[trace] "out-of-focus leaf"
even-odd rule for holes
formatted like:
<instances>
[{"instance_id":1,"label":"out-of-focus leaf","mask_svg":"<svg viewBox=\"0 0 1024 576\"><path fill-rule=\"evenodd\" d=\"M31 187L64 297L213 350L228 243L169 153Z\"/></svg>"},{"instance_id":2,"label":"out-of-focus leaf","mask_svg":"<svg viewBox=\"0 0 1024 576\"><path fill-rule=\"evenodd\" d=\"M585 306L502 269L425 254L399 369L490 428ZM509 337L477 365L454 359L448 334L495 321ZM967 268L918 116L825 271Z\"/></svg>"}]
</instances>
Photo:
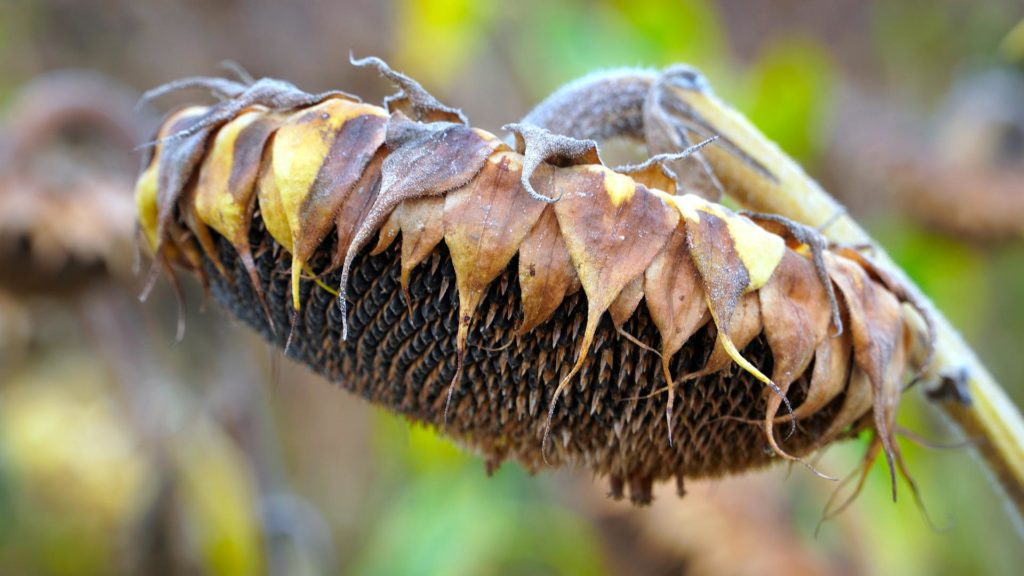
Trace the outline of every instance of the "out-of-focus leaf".
<instances>
[{"instance_id":1,"label":"out-of-focus leaf","mask_svg":"<svg viewBox=\"0 0 1024 576\"><path fill-rule=\"evenodd\" d=\"M397 46L394 59L399 68L415 73L418 80L429 86L447 86L478 50L494 17L495 0L399 0L397 8Z\"/></svg>"},{"instance_id":2,"label":"out-of-focus leaf","mask_svg":"<svg viewBox=\"0 0 1024 576\"><path fill-rule=\"evenodd\" d=\"M0 437L9 466L26 481L34 497L71 515L89 516L98 526L109 528L118 527L137 510L147 484L147 465L144 453L132 437L132 431L104 386L104 374L87 359L70 355L63 358L50 360L49 365L8 382L0 399Z\"/></svg>"},{"instance_id":3,"label":"out-of-focus leaf","mask_svg":"<svg viewBox=\"0 0 1024 576\"><path fill-rule=\"evenodd\" d=\"M720 19L712 3L704 0L651 0L640 2L629 0L608 0L609 6L614 10L613 14L630 26L631 53L644 59L648 64L665 65L680 62L703 64L721 59L727 48Z\"/></svg>"},{"instance_id":4,"label":"out-of-focus leaf","mask_svg":"<svg viewBox=\"0 0 1024 576\"><path fill-rule=\"evenodd\" d=\"M823 136L822 131L827 114L833 73L831 63L822 47L810 41L784 40L771 45L750 72L748 90L741 96L744 110L754 124L792 156L802 161L808 161L820 147Z\"/></svg>"},{"instance_id":5,"label":"out-of-focus leaf","mask_svg":"<svg viewBox=\"0 0 1024 576\"><path fill-rule=\"evenodd\" d=\"M190 539L200 552L206 572L212 575L259 574L263 572L263 552L260 541L259 522L255 515L255 487L244 454L217 428L200 416L198 421L192 423L175 438L172 451L181 485L183 500L183 513Z\"/></svg>"},{"instance_id":6,"label":"out-of-focus leaf","mask_svg":"<svg viewBox=\"0 0 1024 576\"><path fill-rule=\"evenodd\" d=\"M985 318L991 306L990 299L984 296L991 293L990 279L987 273L984 255L979 249L968 246L942 235L928 232L903 219L896 218L881 222L870 223L879 241L915 282L932 298L935 303L969 340L982 336Z\"/></svg>"},{"instance_id":7,"label":"out-of-focus leaf","mask_svg":"<svg viewBox=\"0 0 1024 576\"><path fill-rule=\"evenodd\" d=\"M713 5L705 0L653 0L649 2L631 2L623 0L549 2L533 0L522 20L527 26L523 26L522 51L518 53L517 65L521 76L530 80L527 90L536 91L537 98L569 79L599 70L620 66L662 66L681 61L698 66L711 77L724 66L726 51L723 29Z\"/></svg>"},{"instance_id":8,"label":"out-of-focus leaf","mask_svg":"<svg viewBox=\"0 0 1024 576\"><path fill-rule=\"evenodd\" d=\"M1001 50L1005 58L1010 61L1024 64L1024 19L1022 19L1010 32L1004 39L1001 45Z\"/></svg>"},{"instance_id":9,"label":"out-of-focus leaf","mask_svg":"<svg viewBox=\"0 0 1024 576\"><path fill-rule=\"evenodd\" d=\"M152 465L106 385L107 375L90 357L67 352L61 356L49 357L4 380L0 395L0 472L3 476L3 515L0 521L0 563L5 573L94 574L110 573L115 567L116 543L121 533L134 523L151 496L154 481Z\"/></svg>"},{"instance_id":10,"label":"out-of-focus leaf","mask_svg":"<svg viewBox=\"0 0 1024 576\"><path fill-rule=\"evenodd\" d=\"M439 574L450 575L539 573L562 574L602 574L601 555L586 525L563 509L547 505L522 488L529 480L521 470L503 470L488 482L481 469L464 468L453 473L435 472L414 477L402 495L392 500L374 526L370 540L350 573L365 575L422 575Z\"/></svg>"}]
</instances>

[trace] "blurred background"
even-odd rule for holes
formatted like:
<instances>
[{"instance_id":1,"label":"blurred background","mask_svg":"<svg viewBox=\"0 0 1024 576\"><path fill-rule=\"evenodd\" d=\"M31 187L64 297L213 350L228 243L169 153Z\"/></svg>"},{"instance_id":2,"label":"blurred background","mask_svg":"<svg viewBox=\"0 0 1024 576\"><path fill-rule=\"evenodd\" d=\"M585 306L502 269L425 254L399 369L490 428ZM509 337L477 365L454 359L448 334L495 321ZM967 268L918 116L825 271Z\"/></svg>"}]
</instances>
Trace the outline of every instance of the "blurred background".
<instances>
[{"instance_id":1,"label":"blurred background","mask_svg":"<svg viewBox=\"0 0 1024 576\"><path fill-rule=\"evenodd\" d=\"M235 60L255 75L288 79L310 92L339 87L377 103L391 89L371 71L351 68L348 54L382 56L489 131L517 119L558 85L595 69L688 62L702 68L721 97L737 106L846 204L959 327L1018 404L1024 403L1020 335L1024 333L1024 75L1024 9L1019 0L831 0L645 0L518 0L291 1L0 0L0 574L1012 574L1024 566L1022 538L977 464L917 389L903 398L900 426L945 448L902 440L932 522L925 518L904 489L897 505L889 499L888 474L878 466L852 508L814 533L834 486L796 467L690 486L683 501L665 486L651 508L639 509L604 498L606 486L579 471L547 472L533 478L509 463L488 479L483 462L423 429L369 406L286 361L215 306L206 309L195 281L183 280L187 336L176 344L176 292L163 280L144 305L136 298L145 280L133 272L133 179L140 159L131 147L149 135L160 113L184 98L162 100L160 110L132 111L138 92L178 77L221 73L220 61ZM828 450L817 467L836 476L854 469L865 446L855 441Z\"/></svg>"}]
</instances>

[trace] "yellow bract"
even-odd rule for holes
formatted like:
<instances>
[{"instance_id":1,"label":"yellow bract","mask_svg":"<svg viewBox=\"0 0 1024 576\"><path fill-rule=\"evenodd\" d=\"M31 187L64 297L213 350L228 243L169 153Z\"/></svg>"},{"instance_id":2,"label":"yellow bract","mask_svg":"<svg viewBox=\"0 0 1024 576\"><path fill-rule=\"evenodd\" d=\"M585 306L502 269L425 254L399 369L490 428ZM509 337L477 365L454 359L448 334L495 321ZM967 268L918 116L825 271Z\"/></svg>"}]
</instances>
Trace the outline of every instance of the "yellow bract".
<instances>
[{"instance_id":1,"label":"yellow bract","mask_svg":"<svg viewBox=\"0 0 1024 576\"><path fill-rule=\"evenodd\" d=\"M726 224L736 252L749 274L749 284L744 291L749 293L762 287L766 284L779 264L785 251L785 243L782 238L761 228L748 219L693 194L672 196L653 190L669 203L677 208L684 219L693 222L700 222L700 212L711 214L723 220Z\"/></svg>"},{"instance_id":2,"label":"yellow bract","mask_svg":"<svg viewBox=\"0 0 1024 576\"><path fill-rule=\"evenodd\" d=\"M135 190L135 199L138 216L139 227L150 249L155 250L157 243L157 224L158 220L157 197L157 162L153 162L140 176L137 182Z\"/></svg>"},{"instance_id":3,"label":"yellow bract","mask_svg":"<svg viewBox=\"0 0 1024 576\"><path fill-rule=\"evenodd\" d=\"M139 226L151 250L155 250L159 243L157 235L159 216L158 198L159 180L159 160L162 149L162 145L157 145L154 150L152 160L140 176L136 184L135 193L136 208L138 212ZM158 133L157 139L168 137L171 128L177 121L203 113L207 108L200 106L191 106L178 111L167 118Z\"/></svg>"},{"instance_id":4,"label":"yellow bract","mask_svg":"<svg viewBox=\"0 0 1024 576\"><path fill-rule=\"evenodd\" d=\"M659 190L651 190L659 195L669 204L673 206L679 211L681 216L686 220L699 223L700 219L698 208L704 207L707 203L700 197L693 194L688 194L677 196L670 195Z\"/></svg>"},{"instance_id":5,"label":"yellow bract","mask_svg":"<svg viewBox=\"0 0 1024 576\"><path fill-rule=\"evenodd\" d=\"M277 234L290 236L288 243L281 242L294 255L294 246L298 244L301 224L300 213L302 206L314 190L314 184L339 130L350 119L366 115L387 116L386 112L379 107L338 99L329 99L292 116L277 132L273 146L272 169L276 194L268 193L275 207L285 220L274 223L279 229L274 237L280 242ZM292 269L293 304L295 309L299 308L298 286L303 263L295 259ZM261 207L267 212L260 195ZM281 216L275 215L273 219L280 220Z\"/></svg>"},{"instance_id":6,"label":"yellow bract","mask_svg":"<svg viewBox=\"0 0 1024 576\"><path fill-rule=\"evenodd\" d=\"M624 202L632 198L636 191L636 182L631 178L625 175L617 173L603 166L597 165L591 165L587 167L595 172L600 173L604 176L604 188L610 199L613 206L618 207Z\"/></svg>"},{"instance_id":7,"label":"yellow bract","mask_svg":"<svg viewBox=\"0 0 1024 576\"><path fill-rule=\"evenodd\" d=\"M736 251L748 272L750 280L745 292L750 292L761 288L766 284L779 264L785 251L785 243L782 238L759 227L748 219L734 214L723 217L727 224L730 236L733 240Z\"/></svg>"},{"instance_id":8,"label":"yellow bract","mask_svg":"<svg viewBox=\"0 0 1024 576\"><path fill-rule=\"evenodd\" d=\"M293 252L292 237L287 218L284 211L280 193L278 189L273 169L266 166L259 176L257 187L257 195L260 208L260 213L266 228L271 237L276 241L288 252Z\"/></svg>"},{"instance_id":9,"label":"yellow bract","mask_svg":"<svg viewBox=\"0 0 1024 576\"><path fill-rule=\"evenodd\" d=\"M242 114L222 127L218 132L200 171L196 201L196 211L202 221L228 239L234 240L245 226L247 206L239 205L229 185L234 161L235 144L240 132L266 113L262 110L253 110Z\"/></svg>"},{"instance_id":10,"label":"yellow bract","mask_svg":"<svg viewBox=\"0 0 1024 576\"><path fill-rule=\"evenodd\" d=\"M379 107L337 99L331 99L292 116L276 133L273 151L273 169L275 181L294 242L300 225L299 212L302 204L309 194L337 133L347 120L366 115L386 116L386 112Z\"/></svg>"}]
</instances>

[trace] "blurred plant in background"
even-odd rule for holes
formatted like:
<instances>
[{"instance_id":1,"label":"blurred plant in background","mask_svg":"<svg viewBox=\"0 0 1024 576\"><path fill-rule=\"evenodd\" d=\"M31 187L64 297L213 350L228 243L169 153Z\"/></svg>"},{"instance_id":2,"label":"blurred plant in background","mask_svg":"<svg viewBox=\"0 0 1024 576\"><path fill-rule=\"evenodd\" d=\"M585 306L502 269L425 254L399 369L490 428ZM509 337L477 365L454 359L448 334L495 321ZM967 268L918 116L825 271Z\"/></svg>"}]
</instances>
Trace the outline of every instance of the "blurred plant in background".
<instances>
[{"instance_id":1,"label":"blurred plant in background","mask_svg":"<svg viewBox=\"0 0 1024 576\"><path fill-rule=\"evenodd\" d=\"M865 494L814 540L814 529L833 486L795 468L694 486L681 502L664 489L650 510L604 500L601 487L568 471L531 478L512 465L488 478L482 462L422 429L375 410L280 359L218 310L197 313L198 287L186 286L188 336L175 345L173 296L161 292L141 307L132 301L143 280L130 274L130 178L136 162L127 143L102 137L104 124L73 122L51 111L57 135L25 157L14 145L50 132L26 127L26 104L45 105L42 95L19 99L17 87L48 71L70 67L95 69L140 90L180 76L214 73L220 59L236 60L255 74L285 78L311 91L338 87L377 101L390 87L347 64L349 52L385 56L488 130L513 121L560 84L595 69L688 62L704 70L714 87L844 201L967 336L1020 405L1019 335L1024 333L1024 250L1019 229L978 223L994 217L1019 224L1024 198L1024 31L1024 8L1012 0L859 2L660 0L543 1L439 0L164 3L153 0L12 0L0 20L0 110L6 110L0 192L0 573L416 574L610 573L881 574L1011 573L1024 563L1024 548L988 482L963 450L937 451L903 443L933 519L944 531L933 531L908 499L891 504L885 474L871 475ZM38 258L48 229L52 232L117 232L84 258ZM899 417L902 426L928 437L955 441L925 401L912 392ZM817 466L836 475L853 468L863 448L854 443L831 449ZM45 196L54 200L53 221L11 208ZM144 114L120 130L139 140L149 127ZM120 174L95 197L81 184ZM85 100L82 85L59 91L65 103ZM22 193L28 180L46 192Z\"/></svg>"}]
</instances>

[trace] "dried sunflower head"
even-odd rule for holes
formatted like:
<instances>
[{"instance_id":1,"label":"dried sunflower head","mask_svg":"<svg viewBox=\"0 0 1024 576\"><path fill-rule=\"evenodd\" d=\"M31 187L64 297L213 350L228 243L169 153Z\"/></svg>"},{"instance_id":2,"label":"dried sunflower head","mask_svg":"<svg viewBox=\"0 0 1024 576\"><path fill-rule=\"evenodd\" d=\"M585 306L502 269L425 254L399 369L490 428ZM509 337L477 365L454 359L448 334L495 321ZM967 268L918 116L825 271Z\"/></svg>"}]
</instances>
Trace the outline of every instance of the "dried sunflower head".
<instances>
[{"instance_id":1,"label":"dried sunflower head","mask_svg":"<svg viewBox=\"0 0 1024 576\"><path fill-rule=\"evenodd\" d=\"M132 147L142 133L143 116L132 114L135 94L108 78L85 71L64 71L42 75L20 89L5 112L0 143L0 256L11 269L37 271L42 277L106 266L119 266L130 260L134 229L131 198L132 179L135 163Z\"/></svg>"},{"instance_id":2,"label":"dried sunflower head","mask_svg":"<svg viewBox=\"0 0 1024 576\"><path fill-rule=\"evenodd\" d=\"M748 217L695 195L661 166L685 158L677 154L618 172L602 164L595 144L526 124L514 125L515 145L468 125L462 114L439 103L411 80L368 58L402 89L380 108L343 93L305 94L288 84L266 80L250 85L220 80L196 80L222 97L218 104L182 109L165 120L135 191L141 231L159 266L173 274L175 264L197 274L219 302L299 361L373 402L439 429L488 457L490 466L511 458L531 469L570 464L610 477L613 493L646 503L657 479L720 476L804 456L836 439L868 429L874 432L871 460L882 450L894 466L900 455L892 437L896 407L912 367L911 352L921 338L902 290L855 250L829 249L809 230L770 216Z\"/></svg>"}]
</instances>

